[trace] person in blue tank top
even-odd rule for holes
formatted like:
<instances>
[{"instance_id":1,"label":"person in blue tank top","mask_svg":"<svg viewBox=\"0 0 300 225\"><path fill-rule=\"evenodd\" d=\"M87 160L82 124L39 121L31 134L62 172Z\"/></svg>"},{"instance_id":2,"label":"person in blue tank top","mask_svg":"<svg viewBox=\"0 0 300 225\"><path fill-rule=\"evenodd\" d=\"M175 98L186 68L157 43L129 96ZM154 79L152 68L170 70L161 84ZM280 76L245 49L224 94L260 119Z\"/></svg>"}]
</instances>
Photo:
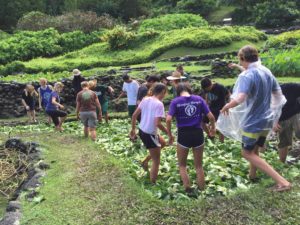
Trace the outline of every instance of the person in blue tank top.
<instances>
[{"instance_id":1,"label":"person in blue tank top","mask_svg":"<svg viewBox=\"0 0 300 225\"><path fill-rule=\"evenodd\" d=\"M53 89L54 88L50 85L47 85L47 80L45 78L41 78L39 84L40 82L40 87L38 88L39 100L39 110L45 110L50 98L51 93ZM51 121L51 117L48 117L48 122L50 125Z\"/></svg>"}]
</instances>

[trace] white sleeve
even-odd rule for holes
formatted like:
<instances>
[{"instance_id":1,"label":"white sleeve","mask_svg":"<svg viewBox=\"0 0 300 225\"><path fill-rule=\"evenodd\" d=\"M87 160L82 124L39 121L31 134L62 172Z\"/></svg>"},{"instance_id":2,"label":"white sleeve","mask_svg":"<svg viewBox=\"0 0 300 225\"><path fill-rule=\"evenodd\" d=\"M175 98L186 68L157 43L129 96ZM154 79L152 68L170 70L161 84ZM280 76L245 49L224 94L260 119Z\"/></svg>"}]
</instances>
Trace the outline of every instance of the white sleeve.
<instances>
[{"instance_id":1,"label":"white sleeve","mask_svg":"<svg viewBox=\"0 0 300 225\"><path fill-rule=\"evenodd\" d=\"M127 92L126 85L127 84L123 83L122 91L125 92Z\"/></svg>"}]
</instances>

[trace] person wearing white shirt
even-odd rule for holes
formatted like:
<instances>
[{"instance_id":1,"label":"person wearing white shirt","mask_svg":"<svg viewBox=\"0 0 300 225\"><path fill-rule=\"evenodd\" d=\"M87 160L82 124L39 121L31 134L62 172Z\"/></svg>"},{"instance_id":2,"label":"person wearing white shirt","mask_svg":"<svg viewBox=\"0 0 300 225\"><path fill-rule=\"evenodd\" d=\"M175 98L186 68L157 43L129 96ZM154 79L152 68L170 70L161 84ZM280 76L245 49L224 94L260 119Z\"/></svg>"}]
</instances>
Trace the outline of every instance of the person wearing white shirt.
<instances>
[{"instance_id":1,"label":"person wearing white shirt","mask_svg":"<svg viewBox=\"0 0 300 225\"><path fill-rule=\"evenodd\" d=\"M136 108L137 101L137 97L139 86L140 86L138 82L134 80L132 80L130 76L127 74L126 74L122 76L123 82L124 80L122 91L118 98L117 97L116 101L119 101L120 98L126 95L127 95L128 103L128 114L130 118L131 118Z\"/></svg>"}]
</instances>

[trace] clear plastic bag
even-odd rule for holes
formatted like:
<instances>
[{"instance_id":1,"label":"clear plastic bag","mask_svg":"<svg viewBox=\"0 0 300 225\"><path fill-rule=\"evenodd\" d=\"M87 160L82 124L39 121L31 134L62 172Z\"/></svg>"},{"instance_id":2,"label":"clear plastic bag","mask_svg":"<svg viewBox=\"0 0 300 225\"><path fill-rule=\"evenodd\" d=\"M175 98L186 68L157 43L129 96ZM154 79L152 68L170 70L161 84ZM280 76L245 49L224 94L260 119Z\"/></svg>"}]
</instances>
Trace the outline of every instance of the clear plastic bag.
<instances>
[{"instance_id":1,"label":"clear plastic bag","mask_svg":"<svg viewBox=\"0 0 300 225\"><path fill-rule=\"evenodd\" d=\"M259 63L252 63L247 70L241 73L238 78L233 89L231 99L238 99L241 94L246 92L247 96L246 100L236 107L229 109L229 115L220 115L217 122L217 129L225 136L233 139L242 142L242 137L245 133L253 135L261 133L268 133L273 127L274 123L278 121L281 114L282 107L286 103L286 99L282 93L280 88L274 77L270 71Z\"/></svg>"}]
</instances>

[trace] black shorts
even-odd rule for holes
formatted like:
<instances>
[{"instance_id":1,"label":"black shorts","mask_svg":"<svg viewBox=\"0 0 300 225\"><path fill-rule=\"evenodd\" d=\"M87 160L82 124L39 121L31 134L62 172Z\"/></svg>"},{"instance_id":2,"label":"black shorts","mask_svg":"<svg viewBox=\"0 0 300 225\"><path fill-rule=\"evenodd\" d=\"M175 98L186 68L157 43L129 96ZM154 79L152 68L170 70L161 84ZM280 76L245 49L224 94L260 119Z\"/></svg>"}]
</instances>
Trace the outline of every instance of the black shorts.
<instances>
[{"instance_id":1,"label":"black shorts","mask_svg":"<svg viewBox=\"0 0 300 225\"><path fill-rule=\"evenodd\" d=\"M203 131L201 128L189 127L180 127L182 128L178 128L178 134L177 143L181 146L185 148L196 148L202 146L204 143L204 138Z\"/></svg>"},{"instance_id":2,"label":"black shorts","mask_svg":"<svg viewBox=\"0 0 300 225\"><path fill-rule=\"evenodd\" d=\"M161 147L161 145L159 141L159 135L155 135L146 133L144 132L140 129L139 130L139 135L143 143L147 149L149 149Z\"/></svg>"},{"instance_id":3,"label":"black shorts","mask_svg":"<svg viewBox=\"0 0 300 225\"><path fill-rule=\"evenodd\" d=\"M59 117L66 117L67 115L67 113L61 110L49 110L51 111L46 111L47 114L52 118L53 122L55 125L56 126L60 125L59 124Z\"/></svg>"}]
</instances>

